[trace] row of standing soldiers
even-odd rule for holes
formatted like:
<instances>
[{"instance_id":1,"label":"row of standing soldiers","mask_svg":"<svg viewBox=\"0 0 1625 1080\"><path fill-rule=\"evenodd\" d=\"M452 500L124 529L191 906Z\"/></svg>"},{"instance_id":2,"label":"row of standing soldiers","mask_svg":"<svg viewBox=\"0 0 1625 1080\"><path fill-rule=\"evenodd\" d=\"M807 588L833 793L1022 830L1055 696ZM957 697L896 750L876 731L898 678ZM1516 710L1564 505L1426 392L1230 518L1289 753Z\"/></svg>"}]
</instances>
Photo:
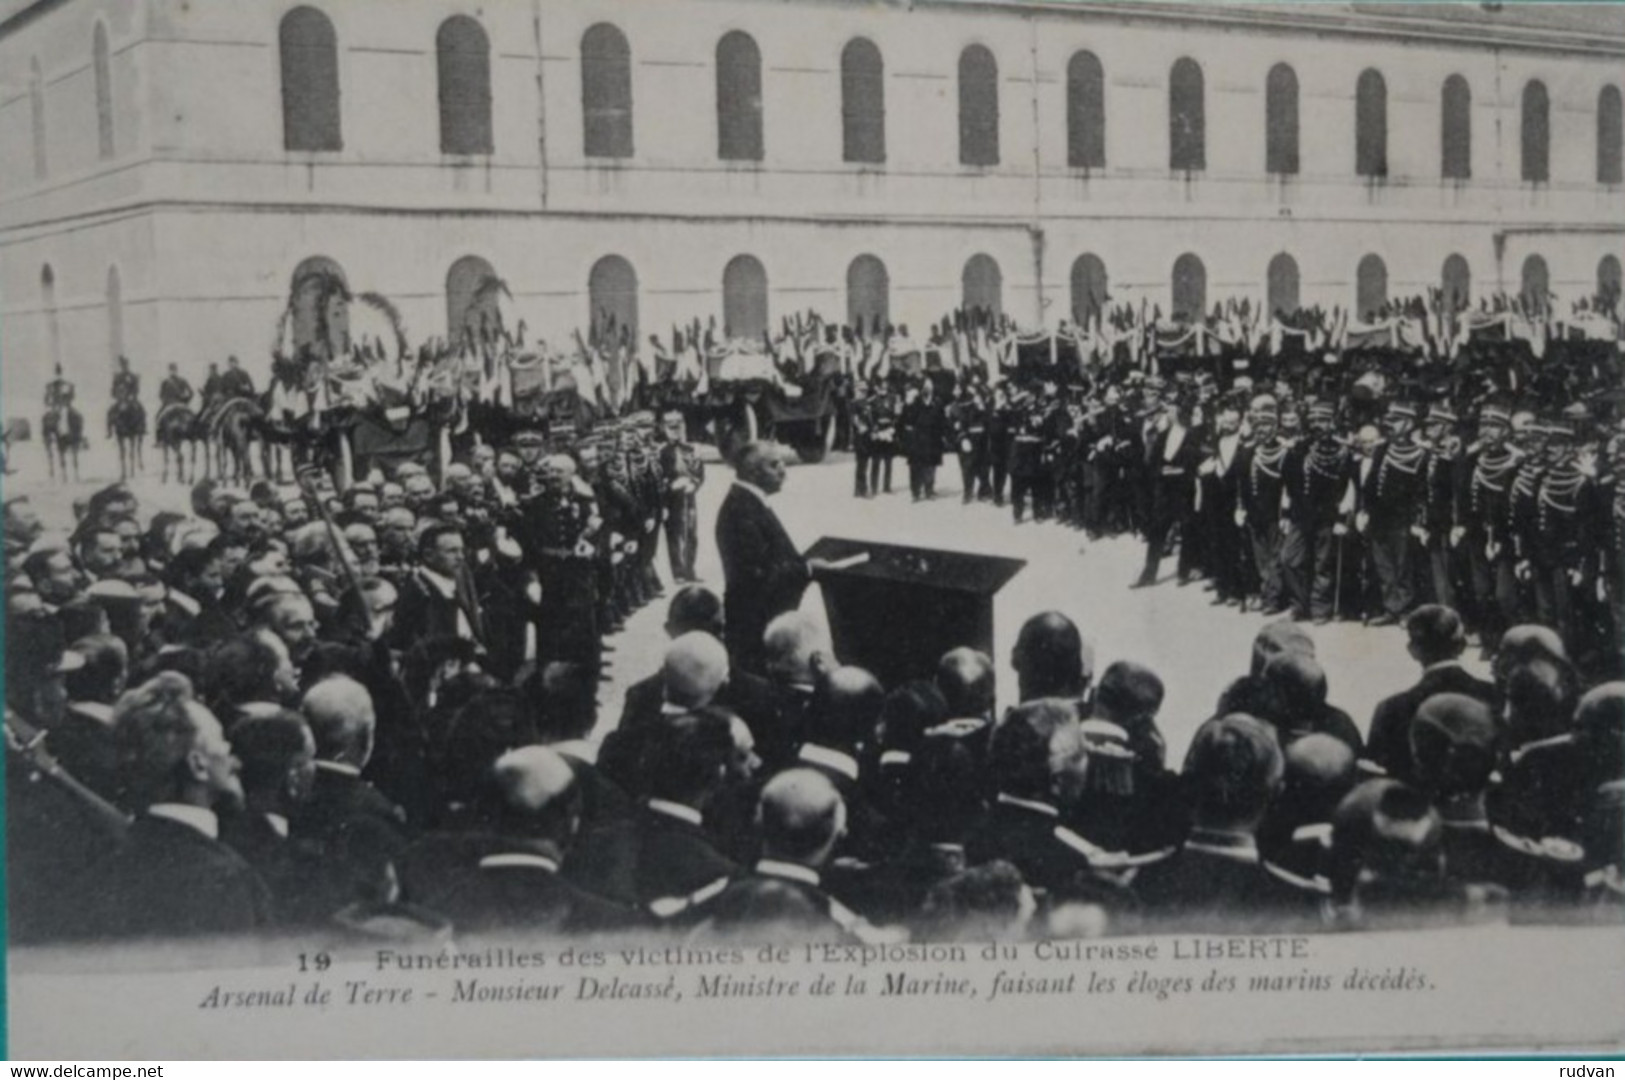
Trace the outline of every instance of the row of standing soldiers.
<instances>
[{"instance_id":1,"label":"row of standing soldiers","mask_svg":"<svg viewBox=\"0 0 1625 1080\"><path fill-rule=\"evenodd\" d=\"M603 637L620 629L629 614L663 594L655 563L663 530L674 582L694 582L698 532L696 497L706 473L696 447L687 440L681 415L641 413L581 434L564 425L548 433L522 431L498 458L494 483L469 487L457 514L473 563L509 580L481 591L502 599L490 614L503 627L489 626L483 642L499 671L513 671L525 658L526 626L535 624L535 660L602 664ZM541 604L535 604L532 582L540 587Z\"/></svg>"},{"instance_id":2,"label":"row of standing soldiers","mask_svg":"<svg viewBox=\"0 0 1625 1080\"><path fill-rule=\"evenodd\" d=\"M890 492L892 460L906 457L915 499L934 496L934 472L948 452L958 457L962 500L1010 504L1015 523L1054 520L1099 537L1138 533L1148 549L1138 586L1150 585L1176 545L1178 580L1210 579L1217 603L1322 621L1351 616L1379 625L1395 623L1418 604L1435 600L1462 611L1488 650L1508 626L1530 621L1551 625L1600 676L1625 669L1625 431L1604 432L1581 407L1548 416L1514 403L1489 402L1465 418L1445 404L1280 397L1268 394L1180 392L1156 378L1070 393L1049 381L985 383L967 379L944 394L928 374L905 383L857 384L851 406L856 496Z\"/></svg>"}]
</instances>

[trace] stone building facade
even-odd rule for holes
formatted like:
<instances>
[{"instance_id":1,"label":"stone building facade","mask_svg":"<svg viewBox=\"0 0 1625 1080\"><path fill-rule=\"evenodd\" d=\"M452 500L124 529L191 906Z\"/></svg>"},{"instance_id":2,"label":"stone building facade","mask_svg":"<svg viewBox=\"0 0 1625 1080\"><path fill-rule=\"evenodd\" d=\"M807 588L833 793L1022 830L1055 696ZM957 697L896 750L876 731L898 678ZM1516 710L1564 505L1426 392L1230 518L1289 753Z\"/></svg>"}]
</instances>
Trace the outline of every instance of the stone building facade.
<instances>
[{"instance_id":1,"label":"stone building facade","mask_svg":"<svg viewBox=\"0 0 1625 1080\"><path fill-rule=\"evenodd\" d=\"M1625 221L1620 149L1625 10L1614 6L1323 4L1302 7L1020 0L484 0L328 0L306 5L215 0L0 0L0 362L9 415L23 414L59 361L90 402L105 390L113 356L127 353L150 380L171 360L192 376L233 352L262 372L292 280L303 265L338 269L351 289L389 297L414 339L455 334L481 279L500 276L532 329L557 342L605 311L647 335L700 315L747 336L795 310L923 325L965 301L1001 309L1028 326L1088 315L1103 297L1187 311L1226 297L1359 308L1440 285L1477 297L1496 290L1571 298L1618 290Z\"/></svg>"}]
</instances>

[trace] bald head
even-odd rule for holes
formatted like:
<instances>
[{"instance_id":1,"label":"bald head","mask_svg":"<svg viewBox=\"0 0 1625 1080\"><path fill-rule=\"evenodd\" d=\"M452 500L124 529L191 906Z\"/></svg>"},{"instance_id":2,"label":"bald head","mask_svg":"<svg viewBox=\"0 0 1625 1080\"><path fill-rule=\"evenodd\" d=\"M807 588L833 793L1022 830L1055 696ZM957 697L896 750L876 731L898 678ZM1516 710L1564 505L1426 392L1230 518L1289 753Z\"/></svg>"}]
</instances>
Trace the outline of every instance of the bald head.
<instances>
[{"instance_id":1,"label":"bald head","mask_svg":"<svg viewBox=\"0 0 1625 1080\"><path fill-rule=\"evenodd\" d=\"M1567 664L1568 659L1565 646L1560 636L1549 627L1533 624L1524 624L1509 628L1501 637L1493 666L1494 679L1504 690L1514 670L1523 665L1538 660Z\"/></svg>"},{"instance_id":2,"label":"bald head","mask_svg":"<svg viewBox=\"0 0 1625 1080\"><path fill-rule=\"evenodd\" d=\"M548 486L556 490L568 485L578 470L575 460L569 454L551 454L541 459L539 470L543 480Z\"/></svg>"},{"instance_id":3,"label":"bald head","mask_svg":"<svg viewBox=\"0 0 1625 1080\"><path fill-rule=\"evenodd\" d=\"M1346 742L1333 736L1321 733L1313 733L1296 740L1284 751L1286 784L1298 790L1346 792L1353 782L1357 771L1357 757L1355 751Z\"/></svg>"},{"instance_id":4,"label":"bald head","mask_svg":"<svg viewBox=\"0 0 1625 1080\"><path fill-rule=\"evenodd\" d=\"M1117 661L1110 665L1102 675L1097 691L1095 703L1095 713L1131 729L1145 726L1154 720L1163 703L1165 688L1161 679L1149 667L1130 661Z\"/></svg>"},{"instance_id":5,"label":"bald head","mask_svg":"<svg viewBox=\"0 0 1625 1080\"><path fill-rule=\"evenodd\" d=\"M1032 616L1021 628L1012 655L1012 665L1017 673L1021 700L1025 702L1045 697L1076 698L1082 696L1092 675L1082 635L1071 619L1055 610Z\"/></svg>"},{"instance_id":6,"label":"bald head","mask_svg":"<svg viewBox=\"0 0 1625 1080\"><path fill-rule=\"evenodd\" d=\"M1294 653L1314 658L1316 654L1314 641L1307 631L1289 619L1282 619L1264 626L1255 637L1252 648L1251 673L1256 676L1262 674L1265 667L1273 657L1286 653Z\"/></svg>"},{"instance_id":7,"label":"bald head","mask_svg":"<svg viewBox=\"0 0 1625 1080\"><path fill-rule=\"evenodd\" d=\"M885 703L885 692L879 681L869 671L853 666L840 666L829 672L819 685L811 734L813 740L823 745L851 752L872 739Z\"/></svg>"},{"instance_id":8,"label":"bald head","mask_svg":"<svg viewBox=\"0 0 1625 1080\"><path fill-rule=\"evenodd\" d=\"M764 855L817 866L823 863L845 830L845 807L839 792L825 776L811 769L791 769L778 774L763 789L759 805Z\"/></svg>"},{"instance_id":9,"label":"bald head","mask_svg":"<svg viewBox=\"0 0 1625 1080\"><path fill-rule=\"evenodd\" d=\"M310 725L316 743L318 759L364 767L371 755L376 720L371 695L362 684L348 676L334 675L319 682L306 693L302 703L302 710Z\"/></svg>"},{"instance_id":10,"label":"bald head","mask_svg":"<svg viewBox=\"0 0 1625 1080\"><path fill-rule=\"evenodd\" d=\"M826 635L817 622L797 612L787 612L769 622L764 635L767 674L780 684L810 686L815 685L821 672L828 666L831 648Z\"/></svg>"},{"instance_id":11,"label":"bald head","mask_svg":"<svg viewBox=\"0 0 1625 1080\"><path fill-rule=\"evenodd\" d=\"M1269 660L1262 674L1274 721L1287 727L1299 727L1308 724L1325 703L1327 692L1327 680L1323 669L1313 656L1292 652L1284 652Z\"/></svg>"},{"instance_id":12,"label":"bald head","mask_svg":"<svg viewBox=\"0 0 1625 1080\"><path fill-rule=\"evenodd\" d=\"M956 648L945 654L940 661L936 675L936 685L948 707L951 716L965 718L990 716L995 704L995 674L992 659L987 654L971 648Z\"/></svg>"},{"instance_id":13,"label":"bald head","mask_svg":"<svg viewBox=\"0 0 1625 1080\"><path fill-rule=\"evenodd\" d=\"M763 473L774 463L779 461L779 450L771 443L763 440L747 442L736 453L734 460L736 471L741 478L750 483L757 483Z\"/></svg>"},{"instance_id":14,"label":"bald head","mask_svg":"<svg viewBox=\"0 0 1625 1080\"><path fill-rule=\"evenodd\" d=\"M700 708L711 703L729 677L729 656L720 640L708 633L696 631L678 636L667 648L662 664L662 681L667 702L688 709Z\"/></svg>"},{"instance_id":15,"label":"bald head","mask_svg":"<svg viewBox=\"0 0 1625 1080\"><path fill-rule=\"evenodd\" d=\"M565 759L553 749L541 746L525 746L507 752L495 762L493 773L497 788L505 805L516 811L527 814L535 814L567 794L575 783L574 773Z\"/></svg>"},{"instance_id":16,"label":"bald head","mask_svg":"<svg viewBox=\"0 0 1625 1080\"><path fill-rule=\"evenodd\" d=\"M531 745L513 749L501 755L492 767L491 775L493 792L498 802L497 816L502 832L509 837L550 840L562 847L573 833L579 821L580 804L574 771L563 757L548 747Z\"/></svg>"},{"instance_id":17,"label":"bald head","mask_svg":"<svg viewBox=\"0 0 1625 1080\"><path fill-rule=\"evenodd\" d=\"M702 631L722 639L725 627L723 601L717 593L703 585L689 584L677 590L670 603L665 628L668 636L674 638L693 631Z\"/></svg>"}]
</instances>

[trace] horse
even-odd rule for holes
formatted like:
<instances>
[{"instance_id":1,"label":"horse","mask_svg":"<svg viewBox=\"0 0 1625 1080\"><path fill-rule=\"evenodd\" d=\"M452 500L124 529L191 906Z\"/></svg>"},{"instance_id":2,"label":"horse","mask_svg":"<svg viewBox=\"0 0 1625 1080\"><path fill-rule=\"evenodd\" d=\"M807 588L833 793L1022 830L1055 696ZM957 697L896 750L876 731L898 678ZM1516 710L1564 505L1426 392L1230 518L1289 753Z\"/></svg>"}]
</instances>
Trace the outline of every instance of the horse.
<instances>
[{"instance_id":1,"label":"horse","mask_svg":"<svg viewBox=\"0 0 1625 1080\"><path fill-rule=\"evenodd\" d=\"M59 405L48 408L42 421L42 439L47 453L49 474L52 479L58 479L58 465L60 465L60 479L66 481L69 477L69 462L72 462L72 478L76 481L80 478L78 457L80 448L84 441L83 416L70 405Z\"/></svg>"},{"instance_id":2,"label":"horse","mask_svg":"<svg viewBox=\"0 0 1625 1080\"><path fill-rule=\"evenodd\" d=\"M255 431L263 420L264 412L256 402L247 398L237 398L221 404L214 414L209 431L211 452L208 456L208 463L217 478L227 479L228 469L233 482L241 485L254 477L251 447Z\"/></svg>"},{"instance_id":3,"label":"horse","mask_svg":"<svg viewBox=\"0 0 1625 1080\"><path fill-rule=\"evenodd\" d=\"M174 403L164 407L157 416L155 440L161 451L162 459L162 482L168 482L171 454L174 458L177 480L184 484L186 480L186 451L190 446L192 472L195 479L197 472L197 450L199 443L205 441L206 435L198 413L185 404Z\"/></svg>"},{"instance_id":4,"label":"horse","mask_svg":"<svg viewBox=\"0 0 1625 1080\"><path fill-rule=\"evenodd\" d=\"M293 476L297 476L308 455L307 449L309 418L296 419L284 411L275 410L262 414L255 431L261 442L262 470L279 484L284 482L285 464Z\"/></svg>"},{"instance_id":5,"label":"horse","mask_svg":"<svg viewBox=\"0 0 1625 1080\"><path fill-rule=\"evenodd\" d=\"M138 472L144 472L144 460L142 450L142 442L145 436L147 418L145 409L138 400L128 398L115 403L110 410L109 425L117 441L120 463L121 480L128 480Z\"/></svg>"}]
</instances>

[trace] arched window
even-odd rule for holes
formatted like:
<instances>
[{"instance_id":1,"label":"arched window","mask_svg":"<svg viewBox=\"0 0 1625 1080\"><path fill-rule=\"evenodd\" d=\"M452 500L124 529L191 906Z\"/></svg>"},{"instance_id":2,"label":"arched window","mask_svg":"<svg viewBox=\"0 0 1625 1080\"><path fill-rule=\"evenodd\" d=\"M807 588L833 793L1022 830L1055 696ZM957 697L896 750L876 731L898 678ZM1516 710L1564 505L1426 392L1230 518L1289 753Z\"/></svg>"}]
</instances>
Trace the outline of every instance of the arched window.
<instances>
[{"instance_id":1,"label":"arched window","mask_svg":"<svg viewBox=\"0 0 1625 1080\"><path fill-rule=\"evenodd\" d=\"M1106 123L1103 70L1099 60L1092 52L1080 51L1073 55L1068 64L1067 81L1068 165L1075 168L1103 168L1105 164L1105 127Z\"/></svg>"},{"instance_id":2,"label":"arched window","mask_svg":"<svg viewBox=\"0 0 1625 1080\"><path fill-rule=\"evenodd\" d=\"M1600 184L1617 185L1622 184L1622 136L1625 132L1625 124L1622 120L1621 92L1618 87L1610 85L1604 87L1599 94L1597 108L1597 179Z\"/></svg>"},{"instance_id":3,"label":"arched window","mask_svg":"<svg viewBox=\"0 0 1625 1080\"><path fill-rule=\"evenodd\" d=\"M723 275L724 311L724 332L727 337L760 340L766 332L768 323L768 299L766 274L761 262L749 254L740 254L728 262Z\"/></svg>"},{"instance_id":4,"label":"arched window","mask_svg":"<svg viewBox=\"0 0 1625 1080\"><path fill-rule=\"evenodd\" d=\"M878 326L883 327L889 323L889 275L884 263L873 255L865 254L857 257L849 265L847 272L847 312L849 325L870 329Z\"/></svg>"},{"instance_id":5,"label":"arched window","mask_svg":"<svg viewBox=\"0 0 1625 1080\"><path fill-rule=\"evenodd\" d=\"M292 343L296 354L308 348L328 357L348 352L348 306L351 296L344 270L337 262L324 256L314 256L304 260L296 267L290 282Z\"/></svg>"},{"instance_id":6,"label":"arched window","mask_svg":"<svg viewBox=\"0 0 1625 1080\"><path fill-rule=\"evenodd\" d=\"M1545 312L1549 307L1549 296L1550 286L1548 265L1542 256L1532 253L1522 263L1520 296L1526 311Z\"/></svg>"},{"instance_id":7,"label":"arched window","mask_svg":"<svg viewBox=\"0 0 1625 1080\"><path fill-rule=\"evenodd\" d=\"M992 53L984 46L972 45L962 51L958 65L959 133L959 160L962 165L983 166L997 165L999 161L999 108L997 63Z\"/></svg>"},{"instance_id":8,"label":"arched window","mask_svg":"<svg viewBox=\"0 0 1625 1080\"><path fill-rule=\"evenodd\" d=\"M762 161L764 156L762 81L760 52L752 37L741 31L731 31L719 41L716 52L718 135L718 156L723 160Z\"/></svg>"},{"instance_id":9,"label":"arched window","mask_svg":"<svg viewBox=\"0 0 1625 1080\"><path fill-rule=\"evenodd\" d=\"M1205 169L1205 96L1202 68L1190 58L1180 58L1173 66L1170 73L1169 99L1170 141L1170 169L1196 172Z\"/></svg>"},{"instance_id":10,"label":"arched window","mask_svg":"<svg viewBox=\"0 0 1625 1080\"><path fill-rule=\"evenodd\" d=\"M1448 313L1454 313L1467 307L1471 301L1471 278L1469 266L1465 258L1458 254L1452 254L1444 262L1442 272L1442 287L1444 310Z\"/></svg>"},{"instance_id":11,"label":"arched window","mask_svg":"<svg viewBox=\"0 0 1625 1080\"><path fill-rule=\"evenodd\" d=\"M1002 314L1002 273L996 261L988 255L979 253L967 260L962 272L962 306L967 311L983 310L996 317Z\"/></svg>"},{"instance_id":12,"label":"arched window","mask_svg":"<svg viewBox=\"0 0 1625 1080\"><path fill-rule=\"evenodd\" d=\"M41 307L44 314L47 357L54 370L61 362L60 331L58 317L56 290L56 281L53 268L46 263L42 268L40 277L41 297Z\"/></svg>"},{"instance_id":13,"label":"arched window","mask_svg":"<svg viewBox=\"0 0 1625 1080\"><path fill-rule=\"evenodd\" d=\"M115 148L109 45L105 25L98 21L95 26L93 37L93 66L95 97L98 126L98 151L100 159L107 160L114 156Z\"/></svg>"},{"instance_id":14,"label":"arched window","mask_svg":"<svg viewBox=\"0 0 1625 1080\"><path fill-rule=\"evenodd\" d=\"M1356 315L1363 320L1373 320L1388 302L1388 276L1384 260L1376 254L1367 254L1359 262L1357 272Z\"/></svg>"},{"instance_id":15,"label":"arched window","mask_svg":"<svg viewBox=\"0 0 1625 1080\"><path fill-rule=\"evenodd\" d=\"M1172 315L1176 320L1199 321L1205 317L1207 284L1205 267L1200 258L1192 253L1185 253L1178 257L1173 267L1172 282Z\"/></svg>"},{"instance_id":16,"label":"arched window","mask_svg":"<svg viewBox=\"0 0 1625 1080\"><path fill-rule=\"evenodd\" d=\"M1550 181L1549 143L1549 101L1546 87L1538 80L1532 80L1525 86L1522 97L1521 118L1521 177L1525 182L1545 183Z\"/></svg>"},{"instance_id":17,"label":"arched window","mask_svg":"<svg viewBox=\"0 0 1625 1080\"><path fill-rule=\"evenodd\" d=\"M1298 82L1293 68L1284 63L1278 63L1269 70L1266 83L1266 171L1272 174L1296 175L1300 170L1299 157L1299 95Z\"/></svg>"},{"instance_id":18,"label":"arched window","mask_svg":"<svg viewBox=\"0 0 1625 1080\"><path fill-rule=\"evenodd\" d=\"M1283 251L1272 258L1267 268L1267 300L1269 313L1273 315L1291 315L1300 308L1300 278L1298 265L1293 257Z\"/></svg>"},{"instance_id":19,"label":"arched window","mask_svg":"<svg viewBox=\"0 0 1625 1080\"><path fill-rule=\"evenodd\" d=\"M323 13L310 6L294 8L284 16L279 27L279 46L285 151L342 151L340 91L336 37L332 23Z\"/></svg>"},{"instance_id":20,"label":"arched window","mask_svg":"<svg viewBox=\"0 0 1625 1080\"><path fill-rule=\"evenodd\" d=\"M1616 256L1606 255L1600 261L1597 268L1597 294L1596 298L1604 309L1613 307L1619 303L1621 296L1621 262Z\"/></svg>"},{"instance_id":21,"label":"arched window","mask_svg":"<svg viewBox=\"0 0 1625 1080\"><path fill-rule=\"evenodd\" d=\"M1387 142L1386 88L1384 78L1376 69L1368 68L1359 75L1356 91L1356 173L1360 176L1374 178L1386 177L1388 170L1386 151Z\"/></svg>"},{"instance_id":22,"label":"arched window","mask_svg":"<svg viewBox=\"0 0 1625 1080\"><path fill-rule=\"evenodd\" d=\"M854 38L843 49L841 57L843 160L855 163L881 164L886 160L885 137L884 67L880 50L867 38Z\"/></svg>"},{"instance_id":23,"label":"arched window","mask_svg":"<svg viewBox=\"0 0 1625 1080\"><path fill-rule=\"evenodd\" d=\"M108 340L109 358L114 361L125 354L121 274L116 266L110 266L106 276L105 295L108 323Z\"/></svg>"},{"instance_id":24,"label":"arched window","mask_svg":"<svg viewBox=\"0 0 1625 1080\"><path fill-rule=\"evenodd\" d=\"M1471 91L1466 79L1458 74L1453 74L1444 81L1441 97L1442 117L1441 140L1441 174L1444 179L1467 180L1471 175Z\"/></svg>"},{"instance_id":25,"label":"arched window","mask_svg":"<svg viewBox=\"0 0 1625 1080\"><path fill-rule=\"evenodd\" d=\"M1074 261L1071 271L1072 320L1080 326L1087 326L1101 319L1109 299L1107 273L1103 260L1092 254L1084 254Z\"/></svg>"},{"instance_id":26,"label":"arched window","mask_svg":"<svg viewBox=\"0 0 1625 1080\"><path fill-rule=\"evenodd\" d=\"M445 20L438 30L436 41L440 123L440 147L443 154L476 155L493 153L492 101L489 40L481 24L470 16L458 15Z\"/></svg>"},{"instance_id":27,"label":"arched window","mask_svg":"<svg viewBox=\"0 0 1625 1080\"><path fill-rule=\"evenodd\" d=\"M453 348L462 346L470 334L476 343L486 340L500 325L500 295L503 285L491 264L479 256L470 255L459 259L450 266L446 279L447 339Z\"/></svg>"},{"instance_id":28,"label":"arched window","mask_svg":"<svg viewBox=\"0 0 1625 1080\"><path fill-rule=\"evenodd\" d=\"M584 154L589 157L628 158L633 155L633 131L630 51L628 41L618 28L608 23L600 23L588 28L581 41Z\"/></svg>"},{"instance_id":29,"label":"arched window","mask_svg":"<svg viewBox=\"0 0 1625 1080\"><path fill-rule=\"evenodd\" d=\"M636 274L630 263L620 256L610 255L598 260L592 268L589 277L589 319L594 341L620 341L623 337L635 343L638 339L638 288Z\"/></svg>"},{"instance_id":30,"label":"arched window","mask_svg":"<svg viewBox=\"0 0 1625 1080\"><path fill-rule=\"evenodd\" d=\"M31 60L28 90L30 108L34 171L36 180L44 180L48 175L47 138L43 80L40 64L37 57Z\"/></svg>"}]
</instances>

